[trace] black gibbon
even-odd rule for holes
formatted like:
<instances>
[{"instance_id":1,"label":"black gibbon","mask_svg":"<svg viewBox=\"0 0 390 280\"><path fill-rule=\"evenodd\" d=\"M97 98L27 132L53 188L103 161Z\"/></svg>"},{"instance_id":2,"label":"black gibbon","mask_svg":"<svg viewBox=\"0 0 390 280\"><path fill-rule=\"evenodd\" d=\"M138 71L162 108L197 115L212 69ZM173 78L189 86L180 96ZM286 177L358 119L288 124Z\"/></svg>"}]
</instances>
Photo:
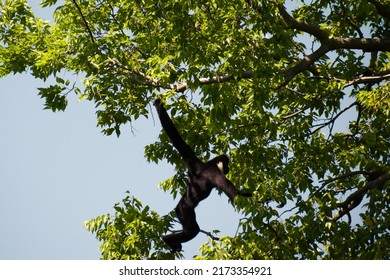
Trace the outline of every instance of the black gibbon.
<instances>
[{"instance_id":1,"label":"black gibbon","mask_svg":"<svg viewBox=\"0 0 390 280\"><path fill-rule=\"evenodd\" d=\"M160 99L156 99L154 105L156 109L163 128L184 160L188 171L188 183L185 191L175 209L178 218L183 228L180 232L164 235L163 240L171 247L173 251L181 251L182 247L181 243L186 242L192 239L199 233L200 229L196 220L195 207L203 200L208 197L214 187L216 187L225 193L229 198L233 202L236 195L240 195L250 197L251 193L244 193L238 190L225 176L229 171L228 164L230 159L225 155L220 155L205 163L200 160L182 138L167 113Z\"/></svg>"}]
</instances>

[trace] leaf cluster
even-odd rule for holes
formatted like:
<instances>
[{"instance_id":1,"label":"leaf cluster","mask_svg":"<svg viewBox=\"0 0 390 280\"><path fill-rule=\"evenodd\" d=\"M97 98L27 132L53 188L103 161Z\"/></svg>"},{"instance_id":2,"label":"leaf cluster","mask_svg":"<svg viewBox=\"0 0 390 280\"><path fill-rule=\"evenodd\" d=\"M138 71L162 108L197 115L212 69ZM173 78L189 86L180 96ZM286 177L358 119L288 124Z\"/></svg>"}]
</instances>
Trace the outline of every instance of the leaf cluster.
<instances>
[{"instance_id":1,"label":"leaf cluster","mask_svg":"<svg viewBox=\"0 0 390 280\"><path fill-rule=\"evenodd\" d=\"M165 248L167 247L160 237L172 223L172 217L168 215L161 217L147 206L144 207L140 201L133 197L128 196L114 206L115 215L108 214L96 217L84 223L85 228L89 231L95 234L97 239L102 242L100 248L102 252L102 259L110 260L149 259L168 259L174 256Z\"/></svg>"}]
</instances>

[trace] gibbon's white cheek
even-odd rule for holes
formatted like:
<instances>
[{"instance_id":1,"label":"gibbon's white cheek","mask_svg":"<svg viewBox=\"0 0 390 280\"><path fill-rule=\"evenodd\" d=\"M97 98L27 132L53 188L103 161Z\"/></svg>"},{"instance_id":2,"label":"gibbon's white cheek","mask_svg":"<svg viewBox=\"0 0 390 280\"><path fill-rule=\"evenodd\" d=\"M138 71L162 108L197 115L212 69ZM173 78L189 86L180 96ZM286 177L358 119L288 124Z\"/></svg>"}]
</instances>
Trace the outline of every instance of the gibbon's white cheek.
<instances>
[{"instance_id":1,"label":"gibbon's white cheek","mask_svg":"<svg viewBox=\"0 0 390 280\"><path fill-rule=\"evenodd\" d=\"M221 161L217 163L217 166L219 170L220 170L222 174L224 174L223 167L223 162Z\"/></svg>"}]
</instances>

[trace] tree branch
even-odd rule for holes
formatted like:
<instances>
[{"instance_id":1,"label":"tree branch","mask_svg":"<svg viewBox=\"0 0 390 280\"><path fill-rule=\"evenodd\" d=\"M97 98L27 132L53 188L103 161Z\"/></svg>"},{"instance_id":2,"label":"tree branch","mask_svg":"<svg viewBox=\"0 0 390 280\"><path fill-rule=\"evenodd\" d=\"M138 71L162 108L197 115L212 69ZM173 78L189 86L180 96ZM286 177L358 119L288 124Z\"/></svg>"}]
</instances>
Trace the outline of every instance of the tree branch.
<instances>
[{"instance_id":1,"label":"tree branch","mask_svg":"<svg viewBox=\"0 0 390 280\"><path fill-rule=\"evenodd\" d=\"M342 49L352 49L361 50L366 52L385 51L390 51L390 38L348 38L334 37L328 40L328 44L331 50Z\"/></svg>"},{"instance_id":2,"label":"tree branch","mask_svg":"<svg viewBox=\"0 0 390 280\"><path fill-rule=\"evenodd\" d=\"M345 6L343 2L340 2L340 5L342 10L342 14L347 23L349 23L354 30L358 33L360 38L364 38L363 32L360 29L352 19L349 15L350 13L350 12Z\"/></svg>"},{"instance_id":3,"label":"tree branch","mask_svg":"<svg viewBox=\"0 0 390 280\"><path fill-rule=\"evenodd\" d=\"M316 51L309 55L305 55L303 59L296 65L282 72L285 74L285 82L280 87L284 86L290 82L295 76L309 69L311 65L327 53L334 50L341 49L358 49L367 52L386 51L390 51L390 38L352 38L330 37L330 35L327 31L323 30L319 27L296 19L291 16L280 1L274 0L275 5L277 6L280 13L288 28L298 30L309 34L317 38L322 43ZM379 4L383 6L385 5Z\"/></svg>"},{"instance_id":4,"label":"tree branch","mask_svg":"<svg viewBox=\"0 0 390 280\"><path fill-rule=\"evenodd\" d=\"M325 180L320 181L318 182L323 183L322 186L323 187L330 183L334 182L335 181L357 175L365 175L367 176L371 174L370 172L364 171L353 171L346 174L341 175L337 177L332 178Z\"/></svg>"},{"instance_id":5,"label":"tree branch","mask_svg":"<svg viewBox=\"0 0 390 280\"><path fill-rule=\"evenodd\" d=\"M296 19L291 16L280 1L276 0L276 3L274 2L277 6L281 15L283 19L286 23L288 28L291 29L295 29L309 34L312 35L321 41L325 40L326 42L329 38L329 33L317 26L311 25L305 22Z\"/></svg>"},{"instance_id":6,"label":"tree branch","mask_svg":"<svg viewBox=\"0 0 390 280\"><path fill-rule=\"evenodd\" d=\"M344 87L345 88L350 86L359 84L364 83L378 83L386 79L390 79L390 73L386 74L381 74L377 76L363 76L355 79L347 83Z\"/></svg>"},{"instance_id":7,"label":"tree branch","mask_svg":"<svg viewBox=\"0 0 390 280\"><path fill-rule=\"evenodd\" d=\"M347 198L344 202L339 203L336 205L342 209L338 211L338 212L328 219L331 221L336 221L338 220L345 215L350 213L350 211L357 207L361 202L364 196L369 190L374 189L378 189L382 187L390 178L390 175L387 173L383 173L378 176L372 180L367 181L366 185L363 187L357 190L349 196Z\"/></svg>"},{"instance_id":8,"label":"tree branch","mask_svg":"<svg viewBox=\"0 0 390 280\"><path fill-rule=\"evenodd\" d=\"M371 175L371 173L366 171L353 171L333 178L331 178L324 180L318 181L323 184L309 196L309 199L313 197L319 192L325 188L327 184L343 179L353 176L358 175Z\"/></svg>"},{"instance_id":9,"label":"tree branch","mask_svg":"<svg viewBox=\"0 0 390 280\"><path fill-rule=\"evenodd\" d=\"M309 69L312 64L319 59L329 51L330 49L328 45L321 45L315 52L309 55L305 55L303 59L299 63L292 67L283 71L283 72L285 76L285 80L283 84L280 86L284 86L286 85L297 75Z\"/></svg>"},{"instance_id":10,"label":"tree branch","mask_svg":"<svg viewBox=\"0 0 390 280\"><path fill-rule=\"evenodd\" d=\"M248 70L239 75L235 75L233 74L222 76L216 76L208 78L200 78L198 81L200 85L215 84L222 83L235 80L236 81L238 81L242 79L248 79L253 78L254 74L252 70ZM186 83L180 83L177 85L172 85L171 87L177 92L183 92L188 88L188 84Z\"/></svg>"},{"instance_id":11,"label":"tree branch","mask_svg":"<svg viewBox=\"0 0 390 280\"><path fill-rule=\"evenodd\" d=\"M311 79L325 79L331 81L346 82L346 83L343 88L346 88L351 86L365 83L366 84L375 83L379 83L387 79L390 79L390 70L389 70L381 72L375 74L377 75L369 76L362 76L349 80L345 80L341 78L328 76L312 76L308 78Z\"/></svg>"},{"instance_id":12,"label":"tree branch","mask_svg":"<svg viewBox=\"0 0 390 280\"><path fill-rule=\"evenodd\" d=\"M125 65L115 59L109 58L109 61L112 66L116 66L116 69L122 69L121 73L137 83L141 85L150 86L156 88L173 89L170 87L161 85L159 81L148 76L138 70L132 69Z\"/></svg>"},{"instance_id":13,"label":"tree branch","mask_svg":"<svg viewBox=\"0 0 390 280\"><path fill-rule=\"evenodd\" d=\"M92 32L89 26L88 22L84 16L82 12L81 8L76 1L77 0L72 0L72 1L76 7L79 13L80 14L86 29L89 34L89 35L91 39L92 43L95 43L95 40Z\"/></svg>"},{"instance_id":14,"label":"tree branch","mask_svg":"<svg viewBox=\"0 0 390 280\"><path fill-rule=\"evenodd\" d=\"M330 51L338 49L358 49L367 52L386 51L390 51L390 38L382 38L384 39L376 38L363 38L359 39L355 38L344 38L334 37L323 42L317 50L311 54L304 57L299 63L292 67L288 69L283 71L285 77L285 81L280 87L287 85L295 76L307 70L318 60L323 56Z\"/></svg>"},{"instance_id":15,"label":"tree branch","mask_svg":"<svg viewBox=\"0 0 390 280\"><path fill-rule=\"evenodd\" d=\"M314 126L318 126L317 128L309 133L308 134L308 135L312 135L318 131L319 130L329 125L334 123L340 116L348 110L355 106L358 106L358 102L354 102L347 107L342 110L333 117L326 122L321 124L316 125Z\"/></svg>"},{"instance_id":16,"label":"tree branch","mask_svg":"<svg viewBox=\"0 0 390 280\"><path fill-rule=\"evenodd\" d=\"M311 69L314 63L330 51L340 49L357 49L368 52L385 51L390 51L390 38L349 38L331 37L328 32L315 25L312 25L294 18L289 14L283 5L280 0L271 0L277 6L281 16L289 29L294 29L305 32L317 38L321 43L320 47L310 55L304 55L303 59L294 66L282 71L285 80L278 88L285 86L298 74ZM125 69L130 72L130 77L138 82L142 82L142 84L156 88L160 88L177 92L185 92L188 88L188 83L184 82L162 85L158 80L148 77L141 72L130 69ZM202 85L222 83L234 80L247 79L253 78L254 74L252 70L248 70L239 75L231 74L223 76L216 76L208 78L199 78L198 84ZM361 77L347 84L346 86L362 83L374 83L382 80L388 78L388 74L384 76L368 77ZM247 1L248 6L253 8L253 2Z\"/></svg>"},{"instance_id":17,"label":"tree branch","mask_svg":"<svg viewBox=\"0 0 390 280\"><path fill-rule=\"evenodd\" d=\"M280 1L276 0L271 1L277 6L282 17L289 29L294 29L305 32L317 38L321 43L320 47L310 55L304 55L303 59L294 66L282 71L285 77L285 81L280 87L287 85L296 75L310 69L314 63L330 51L338 49L358 49L369 52L382 51L390 51L390 38L358 38L342 38L336 37L330 38L329 33L319 27L296 19L291 16ZM147 76L143 73L137 70L131 69L115 60L111 60L113 64L124 70L123 74L140 84L155 88L159 88L167 90L172 90L176 92L185 92L188 88L188 82L181 82L170 84L163 84L158 80ZM206 78L199 78L198 84L202 85L223 83L236 80L253 78L254 74L252 70L248 70L239 75L232 74L221 76L217 76ZM390 77L390 74L375 76L366 76L358 78L349 82L345 87L361 83L372 83L379 82ZM94 38L87 21L82 13L81 9L76 0L72 0L79 12L82 18L87 30L90 35L92 42L94 42ZM253 8L251 1L247 1L248 5ZM371 0L372 3L377 3L377 1Z\"/></svg>"},{"instance_id":18,"label":"tree branch","mask_svg":"<svg viewBox=\"0 0 390 280\"><path fill-rule=\"evenodd\" d=\"M137 70L132 69L128 67L120 62L116 60L111 58L110 60L111 64L125 71L126 72L122 72L122 73L139 84L168 90L173 90L176 92L183 92L188 89L188 83L168 84L165 85L160 83L160 81L156 79L152 79L152 78ZM249 71L245 71L240 75L233 75L233 74L222 76L216 76L209 78L201 78L197 81L200 85L215 84L222 83L234 80L247 79L251 78L255 75L252 70L247 70Z\"/></svg>"}]
</instances>

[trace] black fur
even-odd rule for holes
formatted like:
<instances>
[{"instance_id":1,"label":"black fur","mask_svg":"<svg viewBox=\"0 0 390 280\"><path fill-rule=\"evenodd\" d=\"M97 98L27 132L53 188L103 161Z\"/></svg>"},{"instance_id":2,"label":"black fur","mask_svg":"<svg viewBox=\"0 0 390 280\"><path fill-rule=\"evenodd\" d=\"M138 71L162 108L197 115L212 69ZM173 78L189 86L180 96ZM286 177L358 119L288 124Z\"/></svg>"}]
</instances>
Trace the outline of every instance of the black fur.
<instances>
[{"instance_id":1,"label":"black fur","mask_svg":"<svg viewBox=\"0 0 390 280\"><path fill-rule=\"evenodd\" d=\"M228 164L230 159L225 155L220 155L205 163L200 160L182 138L167 113L160 99L156 99L154 103L163 128L171 140L174 146L182 156L186 164L189 180L186 190L175 209L178 218L183 227L183 231L166 235L161 238L171 247L173 251L180 251L182 247L181 243L186 242L192 239L199 233L200 229L196 220L195 207L203 200L208 197L214 187L218 188L226 194L233 203L235 195L251 196L251 194L245 193L241 193L225 176L229 171ZM218 167L219 162L223 162L223 173Z\"/></svg>"}]
</instances>

